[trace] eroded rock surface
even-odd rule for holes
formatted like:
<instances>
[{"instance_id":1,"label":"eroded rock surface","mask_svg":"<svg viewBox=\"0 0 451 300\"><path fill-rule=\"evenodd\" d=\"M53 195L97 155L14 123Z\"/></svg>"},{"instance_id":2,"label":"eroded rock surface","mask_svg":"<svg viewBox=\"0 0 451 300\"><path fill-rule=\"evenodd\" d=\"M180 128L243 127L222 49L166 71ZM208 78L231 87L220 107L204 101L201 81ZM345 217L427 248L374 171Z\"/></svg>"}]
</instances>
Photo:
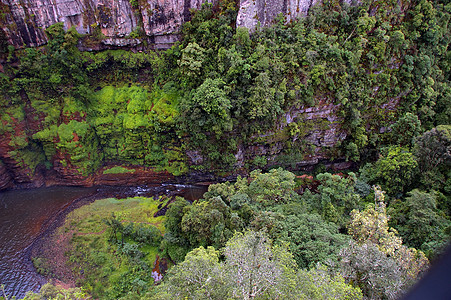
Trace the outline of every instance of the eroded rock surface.
<instances>
[{"instance_id":1,"label":"eroded rock surface","mask_svg":"<svg viewBox=\"0 0 451 300\"><path fill-rule=\"evenodd\" d=\"M66 29L75 26L78 32L82 34L91 33L99 29L107 39L106 45L129 46L130 40L125 42L121 40L140 30L144 31L147 36L154 38L154 43L158 44L161 39L164 44L169 40L173 42L175 38L164 38L164 36L176 34L183 23L189 20L190 9L194 8L199 9L204 1L200 0L162 0L152 1L103 0L2 0L1 9L4 13L0 20L1 27L5 32L11 44L17 47L25 46L39 46L45 44L47 40L44 29L58 22L63 22Z\"/></svg>"},{"instance_id":2,"label":"eroded rock surface","mask_svg":"<svg viewBox=\"0 0 451 300\"><path fill-rule=\"evenodd\" d=\"M286 0L282 1L264 0L242 0L240 3L240 7L237 18L237 26L247 27L251 30L257 26L258 22L260 22L261 26L269 26L275 18L280 14L284 15L286 22L306 15L311 6L315 4L318 0Z\"/></svg>"},{"instance_id":3,"label":"eroded rock surface","mask_svg":"<svg viewBox=\"0 0 451 300\"><path fill-rule=\"evenodd\" d=\"M134 47L140 43L131 39L139 33L146 34L140 38L148 38L152 47L156 49L168 48L176 39L181 25L190 20L190 9L200 9L204 1L216 4L217 0L58 0L1 0L0 7L1 14L0 19L0 26L5 33L10 43L16 47L29 46L39 46L45 44L47 40L45 29L58 22L63 22L66 29L74 26L80 34L88 34L99 30L105 36L105 40L102 44L106 49L110 46L127 47ZM262 26L268 26L280 13L284 15L287 21L306 15L309 9L318 0L242 0L239 4L237 20L237 25L253 29L259 21Z\"/></svg>"}]
</instances>

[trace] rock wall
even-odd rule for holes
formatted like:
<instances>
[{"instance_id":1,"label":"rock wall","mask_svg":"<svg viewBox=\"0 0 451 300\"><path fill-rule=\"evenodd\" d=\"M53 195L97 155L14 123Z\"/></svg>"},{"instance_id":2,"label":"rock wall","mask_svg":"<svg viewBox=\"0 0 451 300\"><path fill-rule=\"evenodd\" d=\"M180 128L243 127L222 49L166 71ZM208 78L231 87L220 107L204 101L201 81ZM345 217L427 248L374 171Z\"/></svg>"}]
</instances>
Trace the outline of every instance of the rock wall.
<instances>
[{"instance_id":1,"label":"rock wall","mask_svg":"<svg viewBox=\"0 0 451 300\"><path fill-rule=\"evenodd\" d=\"M242 167L246 161L251 161L255 158L264 156L267 160L267 167L281 165L285 168L290 169L312 171L315 166L319 163L323 163L330 168L337 170L343 170L351 167L351 163L340 160L334 161L329 161L331 156L329 152L340 142L344 140L347 136L346 131L342 129L343 120L338 117L339 113L340 105L329 104L326 101L318 103L315 107L306 107L294 108L283 115L276 130L254 138L252 142L246 147L241 147L236 155L238 167ZM280 160L287 148L287 142L298 147L302 144L305 149L303 151L303 157L291 162L287 163ZM295 126L301 128L295 133L290 134L290 124L296 124Z\"/></svg>"},{"instance_id":2,"label":"rock wall","mask_svg":"<svg viewBox=\"0 0 451 300\"><path fill-rule=\"evenodd\" d=\"M157 44L161 43L174 42L174 38L166 37L177 33L181 25L189 19L190 9L194 8L199 9L204 1L200 0L158 0L154 1L124 0L2 0L1 7L3 14L0 18L0 24L11 44L17 47L25 46L39 46L45 44L47 40L44 29L58 22L63 22L66 30L74 25L80 34L87 34L99 29L107 39L106 45L129 46L129 44L120 40L130 35L134 30L143 30L147 36L153 38L153 42Z\"/></svg>"},{"instance_id":3,"label":"rock wall","mask_svg":"<svg viewBox=\"0 0 451 300\"><path fill-rule=\"evenodd\" d=\"M237 26L246 27L252 30L260 22L261 26L267 26L281 13L285 16L286 22L306 15L311 6L315 4L318 0L287 0L279 1L267 0L242 0L240 3L240 7L237 18Z\"/></svg>"},{"instance_id":4,"label":"rock wall","mask_svg":"<svg viewBox=\"0 0 451 300\"><path fill-rule=\"evenodd\" d=\"M100 29L105 38L102 44L105 49L112 46L123 47L133 47L140 43L128 38L130 34L138 30L145 33L152 47L157 49L169 47L177 38L177 34L182 24L190 19L190 9L200 9L204 2L216 3L221 0L60 0L0 0L0 27L4 31L9 43L16 47L31 46L40 46L48 42L44 29L58 22L63 22L66 29L75 26L78 32L82 34L88 34ZM288 21L297 17L306 15L311 5L318 0L241 0L239 5L237 25L253 29L259 21L263 26L270 24L275 17L282 12Z\"/></svg>"}]
</instances>

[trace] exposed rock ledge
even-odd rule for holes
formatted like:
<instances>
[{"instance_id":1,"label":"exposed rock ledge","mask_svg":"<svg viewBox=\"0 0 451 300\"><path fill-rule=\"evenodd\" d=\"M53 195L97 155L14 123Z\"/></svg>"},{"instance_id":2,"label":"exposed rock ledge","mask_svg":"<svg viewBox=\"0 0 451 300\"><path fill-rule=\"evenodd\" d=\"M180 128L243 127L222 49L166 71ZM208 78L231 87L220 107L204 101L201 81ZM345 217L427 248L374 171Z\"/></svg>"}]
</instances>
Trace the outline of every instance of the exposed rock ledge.
<instances>
[{"instance_id":1,"label":"exposed rock ledge","mask_svg":"<svg viewBox=\"0 0 451 300\"><path fill-rule=\"evenodd\" d=\"M18 48L25 46L42 46L48 41L44 30L56 22L63 22L66 29L74 26L80 34L88 34L100 29L106 38L101 45L106 49L112 46L123 47L134 47L140 43L127 37L135 30L141 29L150 41L149 47L155 49L167 49L176 39L181 25L190 20L190 9L200 9L204 2L217 4L218 0L145 0L141 1L117 0L1 0L0 9L3 13L0 17L0 27L4 32L10 44ZM240 0L236 26L242 26L252 29L260 22L263 26L270 24L276 16L282 13L288 21L307 14L308 10L318 0Z\"/></svg>"}]
</instances>

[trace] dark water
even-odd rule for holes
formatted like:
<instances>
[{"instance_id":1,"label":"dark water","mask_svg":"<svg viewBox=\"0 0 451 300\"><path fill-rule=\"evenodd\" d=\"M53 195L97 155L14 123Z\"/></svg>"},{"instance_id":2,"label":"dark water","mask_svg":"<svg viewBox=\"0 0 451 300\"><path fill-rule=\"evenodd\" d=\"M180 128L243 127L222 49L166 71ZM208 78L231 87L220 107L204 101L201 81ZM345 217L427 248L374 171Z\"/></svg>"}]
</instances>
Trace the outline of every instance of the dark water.
<instances>
[{"instance_id":1,"label":"dark water","mask_svg":"<svg viewBox=\"0 0 451 300\"><path fill-rule=\"evenodd\" d=\"M1 192L0 195L0 284L5 285L5 290L9 297L14 296L23 297L26 292L30 290L37 291L45 281L40 275L36 273L26 254L27 249L56 215L72 202L76 199L87 195L95 191L95 188L52 187L48 188Z\"/></svg>"},{"instance_id":2,"label":"dark water","mask_svg":"<svg viewBox=\"0 0 451 300\"><path fill-rule=\"evenodd\" d=\"M148 187L98 187L88 188L66 187L56 187L14 191L0 192L0 284L5 285L5 290L9 299L12 295L20 298L24 296L27 291L37 291L47 281L41 275L37 274L29 258L31 246L35 240L42 236L43 232L52 225L60 214L72 204L75 200L94 195L98 198L114 197L119 198L137 196L144 196L149 197L162 195L173 196L182 196L191 201L201 198L207 187L203 186L179 185L156 185ZM3 296L1 290L0 296Z\"/></svg>"}]
</instances>

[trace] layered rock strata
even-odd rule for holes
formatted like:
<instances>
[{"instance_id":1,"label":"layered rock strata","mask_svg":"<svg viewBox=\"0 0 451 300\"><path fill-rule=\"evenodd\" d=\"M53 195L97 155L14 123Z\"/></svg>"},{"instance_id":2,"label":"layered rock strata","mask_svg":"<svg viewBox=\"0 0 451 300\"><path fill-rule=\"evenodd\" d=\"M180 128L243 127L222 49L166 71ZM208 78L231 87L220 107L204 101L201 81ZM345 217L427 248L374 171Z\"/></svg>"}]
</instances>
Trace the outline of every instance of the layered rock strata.
<instances>
[{"instance_id":1,"label":"layered rock strata","mask_svg":"<svg viewBox=\"0 0 451 300\"><path fill-rule=\"evenodd\" d=\"M80 34L89 34L99 30L105 37L104 45L125 46L130 46L130 40L126 37L134 36L133 32L144 32L146 36L151 38L151 42L157 45L161 44L165 45L174 41L175 37L167 37L175 34L179 31L180 25L189 20L190 9L199 9L204 1L200 0L159 0L155 1L119 0L2 0L1 6L2 14L0 18L0 24L10 43L16 47L29 46L39 46L45 44L47 40L44 29L58 22L63 22L65 29L75 27ZM136 42L132 42L132 46L136 46ZM126 39L125 43L122 39Z\"/></svg>"},{"instance_id":2,"label":"layered rock strata","mask_svg":"<svg viewBox=\"0 0 451 300\"><path fill-rule=\"evenodd\" d=\"M200 9L205 1L216 5L219 0L92 0L0 0L0 27L4 32L9 43L17 48L25 46L42 46L48 41L44 30L56 22L63 22L65 29L75 27L80 34L102 33L104 38L96 50L105 49L113 47L135 47L140 44L141 40L147 39L149 46L155 49L167 49L176 39L181 25L190 20L190 9ZM283 14L287 21L306 15L309 9L318 0L240 0L236 25L252 29L259 23L263 26L269 25L279 14ZM141 35L139 40L132 39L137 35Z\"/></svg>"}]
</instances>

